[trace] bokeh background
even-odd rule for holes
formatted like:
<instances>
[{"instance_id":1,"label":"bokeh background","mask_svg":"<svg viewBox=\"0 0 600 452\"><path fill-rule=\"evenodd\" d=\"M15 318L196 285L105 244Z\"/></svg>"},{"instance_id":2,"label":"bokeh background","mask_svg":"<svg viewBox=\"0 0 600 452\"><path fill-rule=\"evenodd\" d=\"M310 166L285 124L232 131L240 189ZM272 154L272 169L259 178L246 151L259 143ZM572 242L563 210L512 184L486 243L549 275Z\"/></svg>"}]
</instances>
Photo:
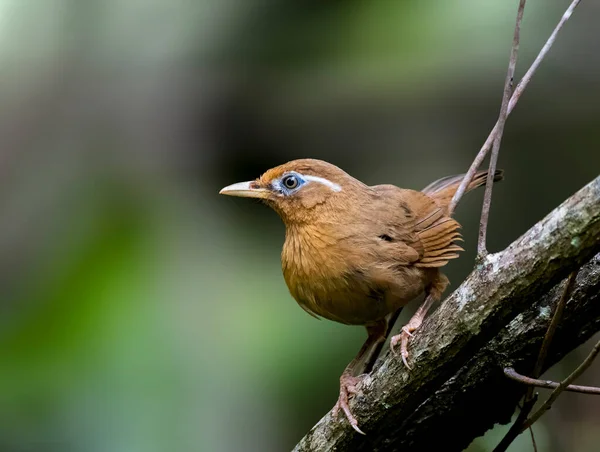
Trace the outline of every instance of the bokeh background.
<instances>
[{"instance_id":1,"label":"bokeh background","mask_svg":"<svg viewBox=\"0 0 600 452\"><path fill-rule=\"evenodd\" d=\"M518 1L493 0L393 1L378 0L298 1L224 0L0 0L0 451L12 452L287 451L336 401L339 375L366 337L363 329L313 319L298 307L287 292L278 261L285 230L274 212L256 202L217 196L221 186L253 178L270 167L298 157L324 158L369 184L388 183L417 189L442 176L464 172L495 122L498 114ZM490 250L502 249L573 192L599 174L600 100L599 3L582 1L507 124L499 165L506 170L506 181L495 187L489 234ZM591 397L566 393L535 428L540 451L597 451L600 447L600 404ZM524 15L518 76L522 75L566 8L568 0L530 0ZM447 269L455 289L473 265L481 192L465 198L456 215L464 226L467 253ZM562 377L587 353L584 345L547 374ZM470 451L491 450L506 429L502 426L475 441ZM599 384L600 366L593 367L580 384ZM532 450L526 434L510 450Z\"/></svg>"}]
</instances>

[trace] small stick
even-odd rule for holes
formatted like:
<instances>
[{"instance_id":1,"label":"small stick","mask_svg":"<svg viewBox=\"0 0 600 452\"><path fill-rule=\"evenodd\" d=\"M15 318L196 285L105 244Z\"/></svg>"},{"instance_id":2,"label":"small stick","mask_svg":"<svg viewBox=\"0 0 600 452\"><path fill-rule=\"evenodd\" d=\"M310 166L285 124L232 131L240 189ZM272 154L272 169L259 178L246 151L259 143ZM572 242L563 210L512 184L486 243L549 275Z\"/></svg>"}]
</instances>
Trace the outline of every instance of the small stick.
<instances>
[{"instance_id":1,"label":"small stick","mask_svg":"<svg viewBox=\"0 0 600 452\"><path fill-rule=\"evenodd\" d=\"M573 0L572 2L563 15L555 28L531 66L516 87L509 104L508 110L509 114L514 108L519 99L543 60L556 40L558 33L570 18L575 9L582 0Z\"/></svg>"},{"instance_id":2,"label":"small stick","mask_svg":"<svg viewBox=\"0 0 600 452\"><path fill-rule=\"evenodd\" d=\"M536 443L534 434L532 426L530 426L529 429L532 443L534 450L534 452L538 452L537 445Z\"/></svg>"},{"instance_id":3,"label":"small stick","mask_svg":"<svg viewBox=\"0 0 600 452\"><path fill-rule=\"evenodd\" d=\"M487 254L486 239L493 184L497 161L503 133L508 113L508 108L513 90L513 83L518 54L520 38L520 31L526 0L520 0L517 15L507 73L505 81L502 102L499 117L495 128L497 129L493 144L486 184L481 216L480 223L478 246L478 259L483 259Z\"/></svg>"},{"instance_id":4,"label":"small stick","mask_svg":"<svg viewBox=\"0 0 600 452\"><path fill-rule=\"evenodd\" d=\"M548 380L541 380L528 377L520 374L512 368L505 368L504 373L507 377L515 381L534 387L539 387L549 389L555 389L559 387L560 383ZM563 389L566 391L594 395L600 395L600 387L596 387L575 385L569 385Z\"/></svg>"},{"instance_id":5,"label":"small stick","mask_svg":"<svg viewBox=\"0 0 600 452\"><path fill-rule=\"evenodd\" d=\"M511 98L508 106L507 115L510 115L527 86L555 41L558 33L572 14L574 10L582 0L573 0L573 1L563 15L531 66L518 84ZM498 122L497 122L472 163L470 167L453 198L449 207L449 213L452 214L478 169L485 158L489 150L492 145L498 131Z\"/></svg>"},{"instance_id":6,"label":"small stick","mask_svg":"<svg viewBox=\"0 0 600 452\"><path fill-rule=\"evenodd\" d=\"M542 372L544 363L553 337L557 328L567 300L573 289L578 271L572 271L569 276L560 298L555 308L553 316L549 326L544 337L536 363L533 370L532 376L536 378L540 376Z\"/></svg>"},{"instance_id":7,"label":"small stick","mask_svg":"<svg viewBox=\"0 0 600 452\"><path fill-rule=\"evenodd\" d=\"M523 425L522 432L538 420L546 411L550 409L552 404L569 385L573 381L581 375L592 363L600 351L600 341L599 340L586 358L565 380L561 381L559 385L551 394L547 401L533 414L527 419Z\"/></svg>"},{"instance_id":8,"label":"small stick","mask_svg":"<svg viewBox=\"0 0 600 452\"><path fill-rule=\"evenodd\" d=\"M525 400L517 418L509 430L500 442L492 452L505 452L510 445L514 440L520 433L520 427L526 420L528 415L533 407L537 401L537 394L528 400Z\"/></svg>"}]
</instances>

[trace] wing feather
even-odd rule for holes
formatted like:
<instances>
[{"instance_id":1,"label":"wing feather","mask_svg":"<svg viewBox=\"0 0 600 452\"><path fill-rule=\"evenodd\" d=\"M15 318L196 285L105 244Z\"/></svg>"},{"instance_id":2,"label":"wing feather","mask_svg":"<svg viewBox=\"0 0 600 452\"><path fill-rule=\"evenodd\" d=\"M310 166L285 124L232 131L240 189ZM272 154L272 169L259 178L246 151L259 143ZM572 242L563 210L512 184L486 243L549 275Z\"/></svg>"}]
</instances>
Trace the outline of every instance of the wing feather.
<instances>
[{"instance_id":1,"label":"wing feather","mask_svg":"<svg viewBox=\"0 0 600 452\"><path fill-rule=\"evenodd\" d=\"M424 193L390 186L378 186L373 188L380 191L394 206L387 207L386 226L395 236L402 237L406 244L417 252L418 259L412 259L411 266L430 268L441 267L447 264L449 260L457 258L463 249L455 243L462 240L459 223L445 214L445 210L431 197ZM403 258L398 261L407 260Z\"/></svg>"}]
</instances>

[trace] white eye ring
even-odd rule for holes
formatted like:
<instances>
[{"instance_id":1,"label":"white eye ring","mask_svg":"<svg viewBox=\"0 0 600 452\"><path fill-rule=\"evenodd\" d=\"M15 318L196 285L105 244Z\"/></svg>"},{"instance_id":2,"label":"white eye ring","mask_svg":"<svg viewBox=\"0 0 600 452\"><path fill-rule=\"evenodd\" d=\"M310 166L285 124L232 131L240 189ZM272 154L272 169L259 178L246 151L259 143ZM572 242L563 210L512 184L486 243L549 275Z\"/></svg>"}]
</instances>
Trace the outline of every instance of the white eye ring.
<instances>
[{"instance_id":1,"label":"white eye ring","mask_svg":"<svg viewBox=\"0 0 600 452\"><path fill-rule=\"evenodd\" d=\"M297 176L293 175L288 175L283 178L282 179L281 181L283 185L286 189L292 190L298 187L299 185L299 180Z\"/></svg>"}]
</instances>

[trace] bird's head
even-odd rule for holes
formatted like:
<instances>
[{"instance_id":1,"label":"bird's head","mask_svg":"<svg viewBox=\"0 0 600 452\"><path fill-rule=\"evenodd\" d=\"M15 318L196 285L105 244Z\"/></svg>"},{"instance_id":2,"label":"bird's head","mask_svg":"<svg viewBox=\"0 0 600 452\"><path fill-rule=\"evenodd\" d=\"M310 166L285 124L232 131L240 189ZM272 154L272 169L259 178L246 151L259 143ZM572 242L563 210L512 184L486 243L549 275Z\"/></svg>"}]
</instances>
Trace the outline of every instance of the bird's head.
<instances>
[{"instance_id":1,"label":"bird's head","mask_svg":"<svg viewBox=\"0 0 600 452\"><path fill-rule=\"evenodd\" d=\"M237 183L223 188L219 193L226 195L261 199L276 211L286 224L314 222L323 215L330 214L346 208L354 192L366 186L336 166L320 160L310 159L301 159L292 161L268 170L260 177L253 181Z\"/></svg>"}]
</instances>

